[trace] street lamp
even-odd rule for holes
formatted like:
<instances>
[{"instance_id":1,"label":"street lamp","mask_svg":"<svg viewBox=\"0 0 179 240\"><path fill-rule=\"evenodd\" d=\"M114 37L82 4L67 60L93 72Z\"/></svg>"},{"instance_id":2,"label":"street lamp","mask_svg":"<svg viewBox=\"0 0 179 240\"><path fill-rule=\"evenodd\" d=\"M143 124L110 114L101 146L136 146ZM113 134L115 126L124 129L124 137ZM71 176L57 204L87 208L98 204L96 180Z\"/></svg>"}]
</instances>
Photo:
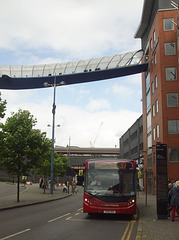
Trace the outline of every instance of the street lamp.
<instances>
[{"instance_id":1,"label":"street lamp","mask_svg":"<svg viewBox=\"0 0 179 240\"><path fill-rule=\"evenodd\" d=\"M53 195L53 180L54 164L54 137L55 121L55 114L56 106L55 102L56 96L56 87L62 85L66 84L65 83L64 81L59 82L61 83L56 83L56 76L54 76L54 83L52 84L47 83L49 82L44 82L44 86L47 87L52 87L54 88L53 97L52 114L53 114L52 129L52 143L51 160L51 172L50 189L50 195Z\"/></svg>"}]
</instances>

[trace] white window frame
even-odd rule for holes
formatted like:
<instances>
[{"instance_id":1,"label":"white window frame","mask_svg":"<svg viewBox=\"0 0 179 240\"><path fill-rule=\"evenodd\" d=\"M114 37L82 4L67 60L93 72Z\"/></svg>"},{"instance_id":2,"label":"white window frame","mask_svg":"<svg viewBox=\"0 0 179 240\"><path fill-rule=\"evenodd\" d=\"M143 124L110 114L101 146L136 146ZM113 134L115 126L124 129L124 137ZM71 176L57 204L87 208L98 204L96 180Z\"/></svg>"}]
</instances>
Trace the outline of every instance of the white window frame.
<instances>
[{"instance_id":1,"label":"white window frame","mask_svg":"<svg viewBox=\"0 0 179 240\"><path fill-rule=\"evenodd\" d=\"M158 113L159 112L158 99L155 101L155 109L156 111L154 112Z\"/></svg>"},{"instance_id":2,"label":"white window frame","mask_svg":"<svg viewBox=\"0 0 179 240\"><path fill-rule=\"evenodd\" d=\"M165 18L167 19L163 19L163 30L166 31L173 31L174 29L174 18Z\"/></svg>"},{"instance_id":3,"label":"white window frame","mask_svg":"<svg viewBox=\"0 0 179 240\"><path fill-rule=\"evenodd\" d=\"M156 37L156 33L154 29L153 34L153 41L155 44Z\"/></svg>"},{"instance_id":4,"label":"white window frame","mask_svg":"<svg viewBox=\"0 0 179 240\"><path fill-rule=\"evenodd\" d=\"M157 89L158 86L157 75L155 77L155 88Z\"/></svg>"},{"instance_id":5,"label":"white window frame","mask_svg":"<svg viewBox=\"0 0 179 240\"><path fill-rule=\"evenodd\" d=\"M168 134L179 134L179 120L168 120Z\"/></svg>"},{"instance_id":6,"label":"white window frame","mask_svg":"<svg viewBox=\"0 0 179 240\"><path fill-rule=\"evenodd\" d=\"M167 107L178 107L178 93L167 93ZM173 105L172 105L170 100L172 97L176 99L175 102L177 104Z\"/></svg>"},{"instance_id":7,"label":"white window frame","mask_svg":"<svg viewBox=\"0 0 179 240\"><path fill-rule=\"evenodd\" d=\"M155 117L155 105L153 103L152 108L152 116Z\"/></svg>"},{"instance_id":8,"label":"white window frame","mask_svg":"<svg viewBox=\"0 0 179 240\"><path fill-rule=\"evenodd\" d=\"M165 44L164 42L165 55L168 56L172 55L176 55L176 46L175 42L166 42Z\"/></svg>"},{"instance_id":9,"label":"white window frame","mask_svg":"<svg viewBox=\"0 0 179 240\"><path fill-rule=\"evenodd\" d=\"M156 128L156 138L159 138L159 125L157 123Z\"/></svg>"},{"instance_id":10,"label":"white window frame","mask_svg":"<svg viewBox=\"0 0 179 240\"><path fill-rule=\"evenodd\" d=\"M176 67L167 67L165 68L166 76L166 81L173 81L177 80L177 71Z\"/></svg>"}]
</instances>

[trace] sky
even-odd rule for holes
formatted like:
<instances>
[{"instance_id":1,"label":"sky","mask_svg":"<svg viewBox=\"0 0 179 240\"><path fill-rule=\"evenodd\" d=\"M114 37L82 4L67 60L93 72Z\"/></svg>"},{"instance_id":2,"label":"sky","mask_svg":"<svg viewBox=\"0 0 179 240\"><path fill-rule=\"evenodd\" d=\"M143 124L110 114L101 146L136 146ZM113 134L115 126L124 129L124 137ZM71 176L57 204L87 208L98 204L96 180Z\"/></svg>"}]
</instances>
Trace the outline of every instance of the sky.
<instances>
[{"instance_id":1,"label":"sky","mask_svg":"<svg viewBox=\"0 0 179 240\"><path fill-rule=\"evenodd\" d=\"M0 0L0 65L32 65L84 60L98 57L111 56L141 49L141 43L140 39L135 39L134 35L139 25L141 18L144 0L129 0L125 1L119 0L32 0L28 1L22 0ZM56 87L56 96L55 133L55 145L67 147L67 145L83 147L119 148L119 139L142 114L142 97L141 74L137 74L129 76L95 82ZM20 109L29 111L37 120L36 128L47 133L48 138L52 138L52 127L47 127L48 124L52 125L52 116L53 88L41 88L43 89L23 90L0 90L2 100L7 100L7 104L6 117L0 121L5 122L7 118L11 116L12 112L16 112Z\"/></svg>"}]
</instances>

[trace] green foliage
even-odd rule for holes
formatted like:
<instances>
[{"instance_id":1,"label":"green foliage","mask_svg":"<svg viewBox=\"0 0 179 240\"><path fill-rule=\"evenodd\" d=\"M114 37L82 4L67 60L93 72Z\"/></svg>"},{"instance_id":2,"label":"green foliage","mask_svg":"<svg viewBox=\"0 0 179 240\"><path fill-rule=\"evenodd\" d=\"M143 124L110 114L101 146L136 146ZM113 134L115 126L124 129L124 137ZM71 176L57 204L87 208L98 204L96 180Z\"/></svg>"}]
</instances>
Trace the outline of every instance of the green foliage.
<instances>
[{"instance_id":1,"label":"green foliage","mask_svg":"<svg viewBox=\"0 0 179 240\"><path fill-rule=\"evenodd\" d=\"M68 166L68 158L62 155L63 154L59 154L55 152L54 153L54 159L53 164L54 172L54 176L61 176L65 175L67 166ZM51 149L44 157L42 162L40 166L36 169L36 173L38 174L42 174L44 176L50 176L51 172Z\"/></svg>"},{"instance_id":2,"label":"green foliage","mask_svg":"<svg viewBox=\"0 0 179 240\"><path fill-rule=\"evenodd\" d=\"M5 114L6 106L6 102L7 104L6 100L2 101L1 96L1 92L0 95L0 118L4 118Z\"/></svg>"},{"instance_id":3,"label":"green foliage","mask_svg":"<svg viewBox=\"0 0 179 240\"><path fill-rule=\"evenodd\" d=\"M49 150L49 145L47 144L46 135L45 133L41 133L40 130L33 129L37 121L27 110L22 111L21 109L16 113L12 113L12 116L7 119L4 125L1 126L3 134L3 144L2 142L3 151L1 152L0 165L8 172L12 174L17 176L22 175L27 175L31 168L40 166L39 165L42 161L43 157Z\"/></svg>"}]
</instances>

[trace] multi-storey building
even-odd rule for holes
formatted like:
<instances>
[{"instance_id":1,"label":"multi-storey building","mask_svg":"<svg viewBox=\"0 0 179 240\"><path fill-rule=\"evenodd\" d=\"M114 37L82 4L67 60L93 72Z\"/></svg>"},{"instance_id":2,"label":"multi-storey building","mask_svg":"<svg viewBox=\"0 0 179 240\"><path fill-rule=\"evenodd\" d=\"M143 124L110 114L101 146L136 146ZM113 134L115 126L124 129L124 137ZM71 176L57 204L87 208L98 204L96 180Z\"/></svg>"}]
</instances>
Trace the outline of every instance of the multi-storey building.
<instances>
[{"instance_id":1,"label":"multi-storey building","mask_svg":"<svg viewBox=\"0 0 179 240\"><path fill-rule=\"evenodd\" d=\"M142 114L131 127L121 136L120 141L120 158L126 159L130 159L137 160L138 164L142 162L143 154L143 119Z\"/></svg>"},{"instance_id":2,"label":"multi-storey building","mask_svg":"<svg viewBox=\"0 0 179 240\"><path fill-rule=\"evenodd\" d=\"M168 172L168 178L174 180L179 178L179 98L179 83L178 58L179 54L178 33L179 24L177 24L178 12L178 0L144 0L142 16L140 24L135 35L135 38L141 38L141 43L142 47L145 51L145 60L148 59L149 63L148 71L142 74L142 90L143 112L143 142L144 164L144 168L147 173L148 177L152 182L153 193L156 193L156 149L155 147L157 142L167 144L168 156L167 160Z\"/></svg>"}]
</instances>

